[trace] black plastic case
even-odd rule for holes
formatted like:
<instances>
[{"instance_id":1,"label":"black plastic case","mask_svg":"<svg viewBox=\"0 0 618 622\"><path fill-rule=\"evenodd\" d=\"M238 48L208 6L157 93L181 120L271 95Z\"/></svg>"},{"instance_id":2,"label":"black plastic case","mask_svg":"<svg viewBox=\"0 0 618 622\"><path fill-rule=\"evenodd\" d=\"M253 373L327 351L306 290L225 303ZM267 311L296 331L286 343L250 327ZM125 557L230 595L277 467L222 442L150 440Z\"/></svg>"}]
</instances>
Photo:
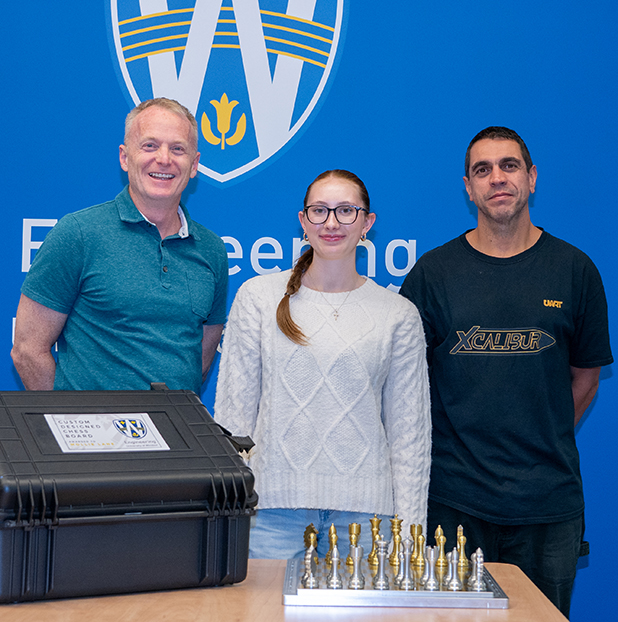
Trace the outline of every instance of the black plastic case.
<instances>
[{"instance_id":1,"label":"black plastic case","mask_svg":"<svg viewBox=\"0 0 618 622\"><path fill-rule=\"evenodd\" d=\"M249 540L249 522L257 502L253 475L221 428L215 423L194 392L169 390L89 392L0 392L0 602L14 602L78 596L219 585L242 581L246 577ZM47 414L134 413L147 412L171 450L165 451L69 454L63 453L43 415Z\"/></svg>"}]
</instances>

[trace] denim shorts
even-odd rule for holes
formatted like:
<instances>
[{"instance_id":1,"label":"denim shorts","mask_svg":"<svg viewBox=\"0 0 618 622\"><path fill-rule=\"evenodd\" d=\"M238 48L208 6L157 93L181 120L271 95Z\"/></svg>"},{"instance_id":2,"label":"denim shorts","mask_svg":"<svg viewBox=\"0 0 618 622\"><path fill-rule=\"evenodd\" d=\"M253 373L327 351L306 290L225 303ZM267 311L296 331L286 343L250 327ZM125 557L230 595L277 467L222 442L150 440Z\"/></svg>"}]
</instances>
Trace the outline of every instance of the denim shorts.
<instances>
[{"instance_id":1,"label":"denim shorts","mask_svg":"<svg viewBox=\"0 0 618 622\"><path fill-rule=\"evenodd\" d=\"M349 536L348 527L350 523L359 523L361 527L359 543L364 549L364 556L370 552L372 544L370 519L375 515L368 513L361 513L330 510L277 508L275 509L260 509L252 519L250 535L250 557L265 559L287 559L303 556L305 551L304 540L304 533L307 526L312 523L318 532L318 557L324 557L330 548L328 534L329 529L333 523L337 530L339 551L341 556L347 556L349 549ZM380 531L386 541L391 539L391 530L390 516L378 515L381 520Z\"/></svg>"}]
</instances>

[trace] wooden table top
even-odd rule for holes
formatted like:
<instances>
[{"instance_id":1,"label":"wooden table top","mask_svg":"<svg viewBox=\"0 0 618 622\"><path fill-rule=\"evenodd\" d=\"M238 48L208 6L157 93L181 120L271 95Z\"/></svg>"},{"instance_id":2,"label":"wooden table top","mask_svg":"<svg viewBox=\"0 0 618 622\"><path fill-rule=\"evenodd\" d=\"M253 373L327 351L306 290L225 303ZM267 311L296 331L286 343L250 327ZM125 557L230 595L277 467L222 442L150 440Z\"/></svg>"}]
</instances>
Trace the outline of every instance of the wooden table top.
<instances>
[{"instance_id":1,"label":"wooden table top","mask_svg":"<svg viewBox=\"0 0 618 622\"><path fill-rule=\"evenodd\" d=\"M219 622L267 622L290 621L294 622L369 621L379 617L380 621L433 622L563 622L567 620L534 585L518 567L506 564L486 563L487 567L509 598L509 609L370 608L358 607L322 607L282 606L282 592L286 562L282 560L249 560L248 577L244 582L229 586L159 592L0 605L0 619L4 622L124 622L194 622L200 621Z\"/></svg>"}]
</instances>

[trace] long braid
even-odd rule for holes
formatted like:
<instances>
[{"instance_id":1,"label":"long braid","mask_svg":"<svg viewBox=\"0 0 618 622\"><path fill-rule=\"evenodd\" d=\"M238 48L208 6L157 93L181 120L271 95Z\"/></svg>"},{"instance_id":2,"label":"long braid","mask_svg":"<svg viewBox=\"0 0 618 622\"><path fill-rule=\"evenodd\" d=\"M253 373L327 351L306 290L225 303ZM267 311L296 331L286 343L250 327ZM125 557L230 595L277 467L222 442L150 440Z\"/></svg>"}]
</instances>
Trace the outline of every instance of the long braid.
<instances>
[{"instance_id":1,"label":"long braid","mask_svg":"<svg viewBox=\"0 0 618 622\"><path fill-rule=\"evenodd\" d=\"M296 294L300 288L302 277L311 264L313 259L313 248L309 247L299 258L294 268L288 281L286 291L277 308L276 316L277 324L282 332L292 341L299 345L307 345L307 339L298 325L293 321L290 311L290 297Z\"/></svg>"}]
</instances>

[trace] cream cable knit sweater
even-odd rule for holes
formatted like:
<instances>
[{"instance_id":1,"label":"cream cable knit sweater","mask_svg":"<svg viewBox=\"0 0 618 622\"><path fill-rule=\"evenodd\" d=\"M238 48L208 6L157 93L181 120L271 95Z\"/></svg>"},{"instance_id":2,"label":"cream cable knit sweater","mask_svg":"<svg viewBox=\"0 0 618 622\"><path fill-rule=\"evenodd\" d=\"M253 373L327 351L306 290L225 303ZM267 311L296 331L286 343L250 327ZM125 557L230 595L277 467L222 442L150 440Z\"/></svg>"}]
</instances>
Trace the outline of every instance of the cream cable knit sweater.
<instances>
[{"instance_id":1,"label":"cream cable knit sweater","mask_svg":"<svg viewBox=\"0 0 618 622\"><path fill-rule=\"evenodd\" d=\"M291 271L255 277L242 285L235 298L226 327L215 402L215 419L236 435L250 435L256 444L248 461L255 475L260 508L317 508L393 515L396 511L407 523L425 523L430 464L431 429L428 379L422 323L415 307L406 299L368 280L359 288L348 293L322 293L303 287L290 301L291 315L309 340L309 346L298 346L283 335L276 325L276 308L284 293ZM333 307L339 310L338 320L333 317Z\"/></svg>"}]
</instances>

